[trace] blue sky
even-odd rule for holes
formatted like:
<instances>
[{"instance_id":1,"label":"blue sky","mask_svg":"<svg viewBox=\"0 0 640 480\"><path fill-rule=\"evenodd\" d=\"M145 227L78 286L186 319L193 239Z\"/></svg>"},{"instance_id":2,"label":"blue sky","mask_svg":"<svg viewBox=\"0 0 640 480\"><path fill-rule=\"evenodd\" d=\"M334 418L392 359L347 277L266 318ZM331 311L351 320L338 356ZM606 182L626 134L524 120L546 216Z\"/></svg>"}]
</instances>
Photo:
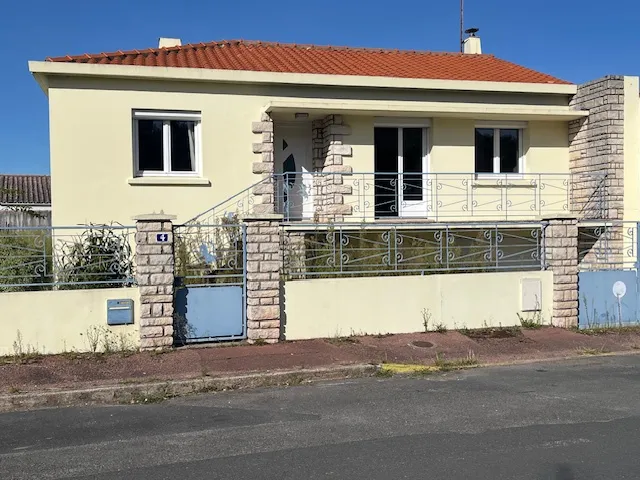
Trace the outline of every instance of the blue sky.
<instances>
[{"instance_id":1,"label":"blue sky","mask_svg":"<svg viewBox=\"0 0 640 480\"><path fill-rule=\"evenodd\" d=\"M107 2L92 0L5 0L0 17L0 43L3 47L0 71L0 173L49 173L49 147L47 99L27 70L27 61L53 56L154 47L159 36L182 38L183 43L228 39L239 39L445 51L457 51L459 35L459 0L407 0L394 2L375 0L270 1L244 0L240 2L201 0L182 2L162 0L111 0ZM465 0L465 25L479 27L484 52L578 83L607 74L638 75L640 42L635 30L640 7L635 0L609 0L604 8L603 2L577 0Z\"/></svg>"}]
</instances>

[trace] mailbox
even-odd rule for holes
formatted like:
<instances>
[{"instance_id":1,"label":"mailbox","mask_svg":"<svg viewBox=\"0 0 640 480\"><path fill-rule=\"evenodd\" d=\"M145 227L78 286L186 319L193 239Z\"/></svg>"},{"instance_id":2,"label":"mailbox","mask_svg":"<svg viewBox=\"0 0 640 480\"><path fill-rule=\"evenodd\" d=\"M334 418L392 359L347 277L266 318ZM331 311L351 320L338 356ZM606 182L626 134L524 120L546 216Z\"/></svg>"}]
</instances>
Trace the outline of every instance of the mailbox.
<instances>
[{"instance_id":1,"label":"mailbox","mask_svg":"<svg viewBox=\"0 0 640 480\"><path fill-rule=\"evenodd\" d=\"M107 300L107 325L126 325L134 323L133 316L133 299L113 299L111 300Z\"/></svg>"}]
</instances>

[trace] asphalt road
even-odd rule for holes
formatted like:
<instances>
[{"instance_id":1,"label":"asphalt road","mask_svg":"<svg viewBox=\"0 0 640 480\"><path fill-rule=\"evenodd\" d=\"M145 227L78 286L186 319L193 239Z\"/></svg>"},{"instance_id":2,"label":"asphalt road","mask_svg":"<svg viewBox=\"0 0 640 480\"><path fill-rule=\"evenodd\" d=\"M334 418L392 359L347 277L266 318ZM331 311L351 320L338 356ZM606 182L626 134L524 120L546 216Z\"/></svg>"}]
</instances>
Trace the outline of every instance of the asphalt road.
<instances>
[{"instance_id":1,"label":"asphalt road","mask_svg":"<svg viewBox=\"0 0 640 480\"><path fill-rule=\"evenodd\" d=\"M583 359L569 362L480 369L416 378L366 379L284 388L220 393L177 399L158 405L61 409L0 415L0 479L191 479L346 479L350 480L397 479L543 479L564 480L640 478L640 356Z\"/></svg>"}]
</instances>

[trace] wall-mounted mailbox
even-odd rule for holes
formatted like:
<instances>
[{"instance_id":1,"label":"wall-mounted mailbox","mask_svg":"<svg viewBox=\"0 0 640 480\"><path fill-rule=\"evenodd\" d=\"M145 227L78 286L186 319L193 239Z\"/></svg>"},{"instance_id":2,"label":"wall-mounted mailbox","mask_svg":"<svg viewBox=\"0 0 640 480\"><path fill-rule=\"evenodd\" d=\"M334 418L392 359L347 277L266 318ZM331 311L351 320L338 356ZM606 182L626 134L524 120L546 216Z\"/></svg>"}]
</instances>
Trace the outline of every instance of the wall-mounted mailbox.
<instances>
[{"instance_id":1,"label":"wall-mounted mailbox","mask_svg":"<svg viewBox=\"0 0 640 480\"><path fill-rule=\"evenodd\" d=\"M114 299L112 300L107 300L107 325L126 325L134 323L133 316L133 299Z\"/></svg>"}]
</instances>

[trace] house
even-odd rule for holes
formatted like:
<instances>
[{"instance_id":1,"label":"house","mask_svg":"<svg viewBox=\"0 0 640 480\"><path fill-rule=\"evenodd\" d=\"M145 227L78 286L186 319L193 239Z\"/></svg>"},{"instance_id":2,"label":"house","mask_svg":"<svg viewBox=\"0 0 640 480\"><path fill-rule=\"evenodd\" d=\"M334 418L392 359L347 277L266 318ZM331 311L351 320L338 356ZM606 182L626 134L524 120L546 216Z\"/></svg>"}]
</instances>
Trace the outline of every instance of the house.
<instances>
[{"instance_id":1,"label":"house","mask_svg":"<svg viewBox=\"0 0 640 480\"><path fill-rule=\"evenodd\" d=\"M51 190L50 177L46 175L18 175L0 174L0 226L7 227L24 227L43 226L51 224Z\"/></svg>"},{"instance_id":2,"label":"house","mask_svg":"<svg viewBox=\"0 0 640 480\"><path fill-rule=\"evenodd\" d=\"M117 222L126 226L135 217L158 235L143 234L142 262L137 271L146 316L158 317L140 327L144 346L165 346L177 327L168 324L174 282L154 270L167 251L176 251L176 270L192 283L191 298L213 289L238 287L237 324L225 333L204 329L194 340L217 338L305 338L348 332L379 333L421 330L420 311L433 309L450 327L485 310L491 312L484 322L506 325L522 312L543 312L557 325L575 325L578 320L578 262L578 242L601 245L600 232L589 238L589 229L637 219L640 109L638 77L608 76L580 86L481 52L480 38L473 35L465 40L463 54L233 41L181 45L181 40L161 38L157 48L49 58L28 65L49 100L53 213L53 226ZM227 303L220 295L199 301L206 322ZM237 233L220 235L219 227L227 228L239 220ZM616 252L632 241L616 233ZM165 234L172 220L156 212L173 213L173 238ZM473 300L457 301L459 292L472 292ZM198 234L192 253L187 239ZM385 319L393 313L398 320L391 325ZM442 279L440 273L465 272ZM371 298L364 306L352 299Z\"/></svg>"}]
</instances>

